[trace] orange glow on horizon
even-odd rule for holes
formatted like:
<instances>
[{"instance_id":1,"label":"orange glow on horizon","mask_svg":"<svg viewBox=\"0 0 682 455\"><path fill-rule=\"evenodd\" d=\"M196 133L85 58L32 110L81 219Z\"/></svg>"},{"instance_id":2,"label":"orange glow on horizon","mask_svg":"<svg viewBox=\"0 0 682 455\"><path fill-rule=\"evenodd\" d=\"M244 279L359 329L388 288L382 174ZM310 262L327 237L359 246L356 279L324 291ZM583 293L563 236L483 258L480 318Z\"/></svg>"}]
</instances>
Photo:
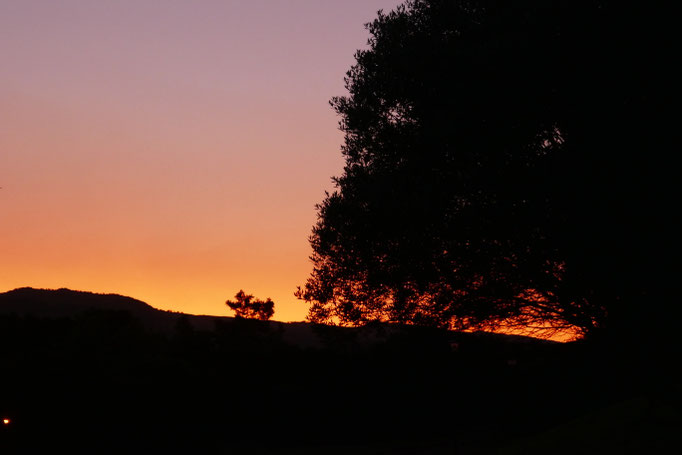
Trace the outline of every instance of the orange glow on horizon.
<instances>
[{"instance_id":1,"label":"orange glow on horizon","mask_svg":"<svg viewBox=\"0 0 682 455\"><path fill-rule=\"evenodd\" d=\"M234 315L224 304L240 289L261 299L271 298L275 303L273 321L304 321L309 306L292 295L311 272L309 237L316 218L315 206L332 187L331 177L343 173L339 119L327 103L331 97L345 94L343 77L355 61L354 51L365 46L369 35L363 24L376 17L377 10L392 11L403 0L349 0L334 2L258 2L173 2L172 7L160 8L154 2L123 0L102 6L97 2L0 2L0 53L5 64L0 78L0 292L22 287L50 289L64 288L134 297L158 309L218 316Z\"/></svg>"},{"instance_id":2,"label":"orange glow on horizon","mask_svg":"<svg viewBox=\"0 0 682 455\"><path fill-rule=\"evenodd\" d=\"M366 45L368 33L363 24L375 17L379 9L392 10L401 0L351 0L340 2L266 2L232 2L176 3L166 9L145 1L124 0L103 6L92 2L0 2L0 52L5 62L0 81L0 292L22 287L61 288L131 296L160 309L196 314L231 315L224 302L241 289L262 299L273 298L276 321L303 321L308 308L293 296L296 286L303 284L311 269L308 238L316 217L314 208L344 168L337 117L327 103L331 97L344 94L343 76L354 61L353 52Z\"/></svg>"}]
</instances>

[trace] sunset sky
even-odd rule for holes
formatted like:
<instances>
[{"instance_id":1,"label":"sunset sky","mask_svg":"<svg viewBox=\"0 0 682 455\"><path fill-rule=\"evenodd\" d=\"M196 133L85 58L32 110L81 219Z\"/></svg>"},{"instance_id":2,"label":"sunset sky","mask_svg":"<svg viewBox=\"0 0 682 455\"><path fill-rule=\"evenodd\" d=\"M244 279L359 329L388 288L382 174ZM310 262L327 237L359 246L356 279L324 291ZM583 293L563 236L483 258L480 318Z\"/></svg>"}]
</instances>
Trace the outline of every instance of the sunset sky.
<instances>
[{"instance_id":1,"label":"sunset sky","mask_svg":"<svg viewBox=\"0 0 682 455\"><path fill-rule=\"evenodd\" d=\"M365 46L369 34L362 25L375 17L377 9L392 10L400 0L0 0L0 263L0 292L19 287L66 288L129 295L159 308L198 314L231 315L224 302L239 290L275 300L275 320L304 320L307 308L292 295L297 285L303 284L310 270L308 237L316 217L315 206L332 187L331 177L342 172L338 119L327 103L332 96L344 94L343 77L354 61L354 51Z\"/></svg>"}]
</instances>

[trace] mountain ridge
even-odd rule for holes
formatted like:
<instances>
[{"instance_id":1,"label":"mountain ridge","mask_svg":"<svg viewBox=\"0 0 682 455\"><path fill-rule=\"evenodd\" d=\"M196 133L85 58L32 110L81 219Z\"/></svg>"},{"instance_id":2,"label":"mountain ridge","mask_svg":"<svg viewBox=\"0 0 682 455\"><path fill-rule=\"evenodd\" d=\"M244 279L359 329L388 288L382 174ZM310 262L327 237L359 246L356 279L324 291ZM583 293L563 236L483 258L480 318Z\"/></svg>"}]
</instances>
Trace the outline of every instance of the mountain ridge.
<instances>
[{"instance_id":1,"label":"mountain ridge","mask_svg":"<svg viewBox=\"0 0 682 455\"><path fill-rule=\"evenodd\" d=\"M89 311L128 312L141 322L143 326L152 331L167 333L174 331L182 319L190 325L193 330L213 331L217 325L236 322L237 318L230 316L200 315L158 309L139 299L114 293L98 293L64 288L52 289L22 287L0 293L0 315L14 314L22 317L55 318L72 318ZM331 338L336 339L342 332L368 343L384 340L397 332L405 331L428 330L417 326L389 324L372 324L362 327L321 326L307 322L293 322L241 320L245 322L261 326L280 333L284 341L302 347L319 347L331 341L325 339L332 331L337 333ZM510 344L553 345L557 342L518 335L502 334L486 332L465 332L447 331L452 342L456 344L462 341L478 343L483 342Z\"/></svg>"}]
</instances>

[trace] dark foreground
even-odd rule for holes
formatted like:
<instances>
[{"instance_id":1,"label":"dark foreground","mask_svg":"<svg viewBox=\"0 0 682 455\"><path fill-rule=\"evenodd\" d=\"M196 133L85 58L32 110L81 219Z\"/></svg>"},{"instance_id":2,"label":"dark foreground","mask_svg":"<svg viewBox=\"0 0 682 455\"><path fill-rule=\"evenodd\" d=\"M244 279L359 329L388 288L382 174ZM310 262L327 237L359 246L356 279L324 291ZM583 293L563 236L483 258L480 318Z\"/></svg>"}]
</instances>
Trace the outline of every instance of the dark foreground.
<instances>
[{"instance_id":1,"label":"dark foreground","mask_svg":"<svg viewBox=\"0 0 682 455\"><path fill-rule=\"evenodd\" d=\"M0 418L12 419L0 429L0 453L46 453L56 450L96 453L119 453L432 454L662 453L680 448L680 383L675 373L678 360L637 344L598 340L562 344L486 334L461 334L407 327L374 326L356 330L297 324L265 323L227 318L201 319L161 312L113 297L71 292L24 290L0 295Z\"/></svg>"}]
</instances>

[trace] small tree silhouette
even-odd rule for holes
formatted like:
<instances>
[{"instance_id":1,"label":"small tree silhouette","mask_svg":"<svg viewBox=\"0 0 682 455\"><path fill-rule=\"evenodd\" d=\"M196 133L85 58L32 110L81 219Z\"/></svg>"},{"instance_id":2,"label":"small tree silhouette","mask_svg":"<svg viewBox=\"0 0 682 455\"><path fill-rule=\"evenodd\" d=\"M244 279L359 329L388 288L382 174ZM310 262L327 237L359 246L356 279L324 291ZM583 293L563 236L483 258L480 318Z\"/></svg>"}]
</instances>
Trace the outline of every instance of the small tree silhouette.
<instances>
[{"instance_id":1,"label":"small tree silhouette","mask_svg":"<svg viewBox=\"0 0 682 455\"><path fill-rule=\"evenodd\" d=\"M236 301L227 300L226 305L235 312L236 318L243 318L263 320L269 320L274 314L274 303L269 297L264 301L259 299L255 299L253 295L248 295L241 289L235 296Z\"/></svg>"}]
</instances>

